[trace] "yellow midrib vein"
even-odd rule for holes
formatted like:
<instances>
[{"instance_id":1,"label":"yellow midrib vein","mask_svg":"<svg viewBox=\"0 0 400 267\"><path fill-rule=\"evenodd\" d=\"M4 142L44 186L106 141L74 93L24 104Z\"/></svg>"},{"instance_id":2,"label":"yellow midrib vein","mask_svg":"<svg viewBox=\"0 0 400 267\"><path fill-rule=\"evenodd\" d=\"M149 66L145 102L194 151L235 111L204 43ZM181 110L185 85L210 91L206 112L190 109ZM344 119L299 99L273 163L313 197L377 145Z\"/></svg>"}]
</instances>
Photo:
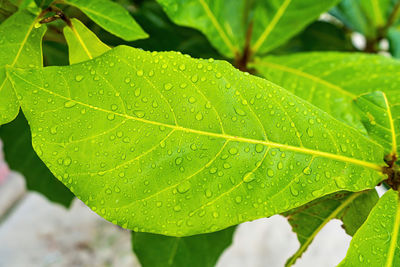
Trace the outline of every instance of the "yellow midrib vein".
<instances>
[{"instance_id":1,"label":"yellow midrib vein","mask_svg":"<svg viewBox=\"0 0 400 267\"><path fill-rule=\"evenodd\" d=\"M204 0L199 0L199 2L203 8L206 14L210 19L212 23L216 29L218 33L221 37L224 42L232 52L234 56L237 53L237 49L232 43L228 37L225 33L222 27L215 17L214 15L207 4Z\"/></svg>"},{"instance_id":2,"label":"yellow midrib vein","mask_svg":"<svg viewBox=\"0 0 400 267\"><path fill-rule=\"evenodd\" d=\"M47 93L74 103L102 112L114 114L114 115L141 122L154 125L161 126L179 131L191 133L233 141L254 144L260 144L268 147L282 149L300 153L323 157L343 162L346 162L372 169L381 172L383 168L377 164L349 157L311 149L272 142L270 141L260 140L218 133L208 132L184 127L177 125L173 125L156 121L152 121L108 110L87 104L56 93L34 84L26 80L13 71L14 75L23 81Z\"/></svg>"},{"instance_id":3,"label":"yellow midrib vein","mask_svg":"<svg viewBox=\"0 0 400 267\"><path fill-rule=\"evenodd\" d=\"M92 58L93 60L93 56L92 55L85 44L80 35L76 30L74 26L71 24L70 28L80 44L85 52L91 60Z\"/></svg>"},{"instance_id":4,"label":"yellow midrib vein","mask_svg":"<svg viewBox=\"0 0 400 267\"><path fill-rule=\"evenodd\" d=\"M361 194L364 192L356 192L358 193L354 193L349 197L342 203L326 218L323 221L315 231L313 231L312 235L308 236L305 243L301 245L300 249L294 254L286 264L286 266L292 266L295 262L307 248L311 242L312 242L315 237L322 229L327 223L333 219L345 208L356 198Z\"/></svg>"},{"instance_id":5,"label":"yellow midrib vein","mask_svg":"<svg viewBox=\"0 0 400 267\"><path fill-rule=\"evenodd\" d=\"M395 251L397 246L399 233L400 223L400 198L398 195L397 203L396 216L393 228L393 234L392 234L390 243L389 250L387 258L387 263L386 261L385 267L392 267L393 261L395 255ZM399 193L397 192L396 192L397 194Z\"/></svg>"},{"instance_id":6,"label":"yellow midrib vein","mask_svg":"<svg viewBox=\"0 0 400 267\"><path fill-rule=\"evenodd\" d=\"M387 95L383 93L383 95L387 109L388 118L390 123L390 130L392 137L392 152L393 154L397 154L397 145L396 134L394 125L394 121L392 115L388 100L386 96Z\"/></svg>"},{"instance_id":7,"label":"yellow midrib vein","mask_svg":"<svg viewBox=\"0 0 400 267\"><path fill-rule=\"evenodd\" d=\"M347 91L340 87L329 82L318 77L302 71L286 66L270 62L262 61L257 61L255 64L267 67L269 67L277 69L303 77L313 81L320 84L324 85L337 91L344 95L353 99L357 98L357 96Z\"/></svg>"},{"instance_id":8,"label":"yellow midrib vein","mask_svg":"<svg viewBox=\"0 0 400 267\"><path fill-rule=\"evenodd\" d=\"M285 0L282 4L277 11L275 15L264 31L256 42L251 50L255 54L266 40L281 18L289 5L291 2L291 0Z\"/></svg>"}]
</instances>

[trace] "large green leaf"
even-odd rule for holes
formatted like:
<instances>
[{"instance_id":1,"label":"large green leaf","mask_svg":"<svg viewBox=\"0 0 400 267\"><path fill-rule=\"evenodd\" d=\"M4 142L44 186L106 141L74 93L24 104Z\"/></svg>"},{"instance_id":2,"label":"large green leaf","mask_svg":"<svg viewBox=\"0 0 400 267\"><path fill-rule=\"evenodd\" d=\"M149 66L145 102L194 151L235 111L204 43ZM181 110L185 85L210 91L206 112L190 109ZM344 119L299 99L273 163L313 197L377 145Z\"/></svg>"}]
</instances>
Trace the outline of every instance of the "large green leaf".
<instances>
[{"instance_id":1,"label":"large green leaf","mask_svg":"<svg viewBox=\"0 0 400 267\"><path fill-rule=\"evenodd\" d=\"M398 150L400 139L400 128L399 117L394 118L392 115L392 111L393 107L391 107L385 94L381 92L374 92L361 95L355 102L355 103L359 110L361 115L361 119L369 135L370 136L384 146L387 154L396 155Z\"/></svg>"},{"instance_id":2,"label":"large green leaf","mask_svg":"<svg viewBox=\"0 0 400 267\"><path fill-rule=\"evenodd\" d=\"M109 47L99 40L95 34L87 28L85 26L83 23L76 19L71 20L72 27L64 27L64 35L66 39L68 45L69 53L69 58L70 64L73 64L81 62L92 59L104 53L110 49Z\"/></svg>"},{"instance_id":3,"label":"large green leaf","mask_svg":"<svg viewBox=\"0 0 400 267\"><path fill-rule=\"evenodd\" d=\"M18 7L13 4L13 3L8 0L0 0L0 23L1 23L10 16L18 10Z\"/></svg>"},{"instance_id":4,"label":"large green leaf","mask_svg":"<svg viewBox=\"0 0 400 267\"><path fill-rule=\"evenodd\" d=\"M275 56L265 57L256 61L252 66L256 68L263 77L283 87L327 112L336 118L349 124L357 128L364 128L361 124L353 103L356 98L361 94L376 91L383 91L386 95L390 103L394 106L392 111L394 119L400 116L400 110L396 104L400 102L400 94L398 94L400 87L400 75L397 74L400 67L400 62L383 56L349 53L337 53L333 52L325 53L316 53L302 53L286 56Z\"/></svg>"},{"instance_id":5,"label":"large green leaf","mask_svg":"<svg viewBox=\"0 0 400 267\"><path fill-rule=\"evenodd\" d=\"M316 236L328 222L335 218L343 220L343 227L349 235L353 235L366 219L369 213L378 200L378 196L376 190L370 190L365 192L349 193L338 193L316 200L294 210L285 213L288 218L293 230L296 234L300 243L300 247L296 253L287 261L286 266L290 266L294 264L297 259L301 257Z\"/></svg>"},{"instance_id":6,"label":"large green leaf","mask_svg":"<svg viewBox=\"0 0 400 267\"><path fill-rule=\"evenodd\" d=\"M218 259L222 253L231 243L235 227L231 227L224 230L216 232L186 237L170 237L161 235L145 233L138 233L132 232L132 247L142 266L143 267L185 267L189 266L198 267L214 267Z\"/></svg>"},{"instance_id":7,"label":"large green leaf","mask_svg":"<svg viewBox=\"0 0 400 267\"><path fill-rule=\"evenodd\" d=\"M20 113L15 120L7 124L0 126L0 138L2 139L4 146L5 158L10 168L23 174L25 178L27 189L39 192L52 201L63 205L67 207L70 205L74 195L56 178L53 175L41 160L37 156L32 147L31 136L28 123L22 113Z\"/></svg>"},{"instance_id":8,"label":"large green leaf","mask_svg":"<svg viewBox=\"0 0 400 267\"><path fill-rule=\"evenodd\" d=\"M92 60L66 67L48 67L41 70L10 69L9 74L20 97L23 110L32 128L34 149L54 174L80 198L104 218L130 229L178 236L219 230L238 223L283 212L339 190L358 191L373 187L382 180L383 148L339 121L283 89L265 80L240 72L224 61L198 60L174 52L152 53L128 47L120 46Z\"/></svg>"},{"instance_id":9,"label":"large green leaf","mask_svg":"<svg viewBox=\"0 0 400 267\"><path fill-rule=\"evenodd\" d=\"M74 6L78 8L83 12L91 19L100 26L111 33L127 41L131 41L139 39L147 38L148 36L137 23L129 14L129 12L120 5L109 0L64 0L63 2Z\"/></svg>"},{"instance_id":10,"label":"large green leaf","mask_svg":"<svg viewBox=\"0 0 400 267\"><path fill-rule=\"evenodd\" d=\"M307 0L285 0L263 1L253 1L239 0L235 1L225 0L158 0L172 20L178 24L197 28L205 34L213 45L224 55L231 58L236 56L243 51L246 43L246 34L252 32L251 43L251 48L254 54L258 52L265 53L282 44L298 33L306 26L318 17L322 13L334 5L339 0L327 0L318 2Z\"/></svg>"},{"instance_id":11,"label":"large green leaf","mask_svg":"<svg viewBox=\"0 0 400 267\"><path fill-rule=\"evenodd\" d=\"M400 209L399 194L397 191L389 190L379 201L372 211L365 223L361 227L354 236L351 242L350 247L345 259L341 263L339 266L378 266L391 267L400 266L400 237L399 233L400 225Z\"/></svg>"},{"instance_id":12,"label":"large green leaf","mask_svg":"<svg viewBox=\"0 0 400 267\"><path fill-rule=\"evenodd\" d=\"M5 66L26 67L31 67L42 66L42 53L41 40L47 27L43 26L36 28L34 27L36 23L36 16L25 10L20 10L10 17L0 25L0 125L8 122L12 120L17 116L19 109L19 104L10 82L6 77Z\"/></svg>"}]
</instances>

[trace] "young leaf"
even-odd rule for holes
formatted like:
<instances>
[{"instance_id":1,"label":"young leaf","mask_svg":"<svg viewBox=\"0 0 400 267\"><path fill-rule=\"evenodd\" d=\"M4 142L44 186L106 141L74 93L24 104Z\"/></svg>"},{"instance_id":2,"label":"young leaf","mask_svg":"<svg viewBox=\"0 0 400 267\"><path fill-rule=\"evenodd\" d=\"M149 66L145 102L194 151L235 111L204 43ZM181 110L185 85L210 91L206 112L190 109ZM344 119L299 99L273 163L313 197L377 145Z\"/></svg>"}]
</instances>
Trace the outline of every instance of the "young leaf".
<instances>
[{"instance_id":1,"label":"young leaf","mask_svg":"<svg viewBox=\"0 0 400 267\"><path fill-rule=\"evenodd\" d=\"M209 39L212 44L224 55L231 58L237 56L242 51L245 46L247 33L252 33L251 44L251 48L253 54L260 53L265 53L282 44L298 33L306 26L318 17L322 13L327 10L340 0L327 0L318 2L305 0L254 1L256 2L241 0L236 1L186 0L158 0L165 10L168 15L175 23L186 26L195 27L204 33Z\"/></svg>"},{"instance_id":2,"label":"young leaf","mask_svg":"<svg viewBox=\"0 0 400 267\"><path fill-rule=\"evenodd\" d=\"M132 232L132 247L142 266L143 267L185 267L189 266L198 267L214 267L218 259L225 249L231 245L232 237L236 227L231 227L224 230L216 232L186 237L170 237L161 235L145 233L140 233Z\"/></svg>"},{"instance_id":3,"label":"young leaf","mask_svg":"<svg viewBox=\"0 0 400 267\"><path fill-rule=\"evenodd\" d=\"M380 266L391 267L400 266L400 246L399 248L400 238L399 232L400 226L400 212L399 193L392 190L388 190L373 209L366 221L357 232L354 236L351 242L350 247L345 258L340 264L339 266Z\"/></svg>"},{"instance_id":4,"label":"young leaf","mask_svg":"<svg viewBox=\"0 0 400 267\"><path fill-rule=\"evenodd\" d=\"M92 60L66 67L49 67L39 70L10 69L9 74L20 97L23 110L32 128L34 149L55 175L94 210L107 219L132 230L181 236L219 230L238 223L283 212L325 195L341 190L358 191L373 187L382 180L383 148L349 127L304 101L272 83L236 70L228 62L194 59L174 52L152 53L129 47L120 46Z\"/></svg>"},{"instance_id":5,"label":"young leaf","mask_svg":"<svg viewBox=\"0 0 400 267\"><path fill-rule=\"evenodd\" d=\"M100 40L99 40L97 36L91 31L82 23L76 19L71 19L72 27L65 26L64 31L64 35L66 39L68 45L69 53L69 58L70 64L73 64L81 62L92 59L104 53L111 49Z\"/></svg>"},{"instance_id":6,"label":"young leaf","mask_svg":"<svg viewBox=\"0 0 400 267\"><path fill-rule=\"evenodd\" d=\"M353 235L366 219L370 211L375 205L379 198L375 190L369 190L369 191L353 193L348 192L335 194L316 200L294 210L288 212L283 215L288 216L289 222L293 228L293 230L297 235L300 245L299 250L287 261L286 266L292 266L296 261L304 253L315 237L330 220L335 219L341 219L343 222L343 226L349 235Z\"/></svg>"},{"instance_id":7,"label":"young leaf","mask_svg":"<svg viewBox=\"0 0 400 267\"><path fill-rule=\"evenodd\" d=\"M137 23L130 15L129 12L120 5L109 0L64 0L65 3L74 6L78 8L83 12L91 19L100 26L111 33L127 41L131 41L139 39L147 38L148 36Z\"/></svg>"},{"instance_id":8,"label":"young leaf","mask_svg":"<svg viewBox=\"0 0 400 267\"><path fill-rule=\"evenodd\" d=\"M0 137L3 141L4 145L5 158L10 168L19 172L24 176L26 183L28 189L39 192L50 200L68 207L74 197L72 193L56 178L52 174L44 164L38 157L32 148L31 137L29 126L21 111L15 120L7 124L0 126Z\"/></svg>"},{"instance_id":9,"label":"young leaf","mask_svg":"<svg viewBox=\"0 0 400 267\"><path fill-rule=\"evenodd\" d=\"M385 147L386 154L397 154L398 149L398 145L400 142L399 136L400 128L399 117L393 117L391 109L396 110L396 107L391 107L385 94L381 92L372 92L361 96L354 101L360 112L362 122L370 136L380 144Z\"/></svg>"},{"instance_id":10,"label":"young leaf","mask_svg":"<svg viewBox=\"0 0 400 267\"><path fill-rule=\"evenodd\" d=\"M41 42L46 29L44 25L38 28L34 27L36 23L36 16L25 10L19 10L0 25L0 125L7 123L14 119L17 115L19 111L19 105L13 89L10 82L6 77L5 66L7 65L13 67L31 67L42 66L42 51Z\"/></svg>"},{"instance_id":11,"label":"young leaf","mask_svg":"<svg viewBox=\"0 0 400 267\"><path fill-rule=\"evenodd\" d=\"M400 69L400 62L389 58L375 55L340 53L331 52L327 53L313 52L315 53L303 53L286 56L272 56L257 60L252 66L256 68L263 77L283 87L327 112L336 118L353 126L359 129L363 128L353 104L353 100L357 98L360 94L376 91L383 91L386 95L390 103L395 104L400 102L398 91L400 84L400 77L397 70ZM394 118L397 111L392 111Z\"/></svg>"}]
</instances>

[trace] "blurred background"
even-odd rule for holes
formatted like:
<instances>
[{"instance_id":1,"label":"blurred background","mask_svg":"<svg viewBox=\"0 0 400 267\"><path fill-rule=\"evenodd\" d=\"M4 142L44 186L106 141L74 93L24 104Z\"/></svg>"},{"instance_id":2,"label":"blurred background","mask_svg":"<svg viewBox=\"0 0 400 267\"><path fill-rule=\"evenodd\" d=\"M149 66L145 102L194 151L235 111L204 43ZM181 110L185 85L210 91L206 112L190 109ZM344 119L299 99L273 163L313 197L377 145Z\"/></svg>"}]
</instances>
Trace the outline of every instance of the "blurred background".
<instances>
[{"instance_id":1,"label":"blurred background","mask_svg":"<svg viewBox=\"0 0 400 267\"><path fill-rule=\"evenodd\" d=\"M20 173L10 171L1 152L0 157L0 267L25 266L140 266L131 249L130 232L103 220L78 200L74 199L69 209L46 198L34 191L41 191L33 183L27 182ZM194 57L224 59L210 44L204 35L195 29L178 26L171 22L157 3L152 0L139 0L135 1L119 0L118 2L126 7L151 38L128 43L104 31L75 8L67 8L66 14L71 17L78 17L106 43L111 46L125 44L151 51L179 51ZM319 20L311 24L302 32L274 51L270 54L285 54L306 51L356 51L368 53L377 53L387 56L400 57L399 39L395 29L391 32L392 36L385 36L373 39L374 44L365 32L351 27L341 9L348 1L343 1L341 5L322 15ZM232 246L224 252L218 263L217 267L255 266L283 266L287 258L293 254L299 246L297 239L286 219L280 216L268 218L242 224L236 232ZM335 266L344 258L351 239L343 230L339 221L333 219L317 236L315 240L295 266ZM58 21L49 25L43 44L45 65L68 65L68 49L62 34L63 22ZM0 12L0 17L3 21L7 16L7 12Z\"/></svg>"}]
</instances>

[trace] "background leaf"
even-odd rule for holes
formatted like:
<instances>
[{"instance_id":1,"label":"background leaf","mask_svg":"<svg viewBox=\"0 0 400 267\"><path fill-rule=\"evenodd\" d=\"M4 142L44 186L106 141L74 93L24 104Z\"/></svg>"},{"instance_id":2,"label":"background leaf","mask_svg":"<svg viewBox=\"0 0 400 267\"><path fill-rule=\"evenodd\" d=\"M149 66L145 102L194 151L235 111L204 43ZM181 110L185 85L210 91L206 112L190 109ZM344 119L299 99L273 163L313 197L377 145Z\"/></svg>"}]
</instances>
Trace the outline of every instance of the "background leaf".
<instances>
[{"instance_id":1,"label":"background leaf","mask_svg":"<svg viewBox=\"0 0 400 267\"><path fill-rule=\"evenodd\" d=\"M356 131L272 83L236 70L224 61L198 60L172 52L152 53L121 46L93 60L65 67L48 67L41 70L11 70L9 74L22 99L23 110L32 128L34 149L55 175L89 206L103 217L126 228L141 231L181 236L219 230L238 223L279 213L340 190L358 191L373 187L382 180L383 149Z\"/></svg>"},{"instance_id":2,"label":"background leaf","mask_svg":"<svg viewBox=\"0 0 400 267\"><path fill-rule=\"evenodd\" d=\"M0 25L0 125L8 122L12 120L17 116L19 109L19 105L13 89L10 82L6 77L5 68L6 65L22 68L23 67L33 67L42 66L42 49L41 44L43 35L46 30L46 26L44 25L38 28L34 27L36 23L36 16L26 10L22 10L15 13Z\"/></svg>"},{"instance_id":3,"label":"background leaf","mask_svg":"<svg viewBox=\"0 0 400 267\"><path fill-rule=\"evenodd\" d=\"M224 230L216 232L186 237L170 237L161 235L145 233L138 233L132 232L132 244L133 250L141 263L142 267L185 267L189 266L198 267L214 267L218 259L225 249L231 245L233 234L235 230L235 227L231 227Z\"/></svg>"},{"instance_id":4,"label":"background leaf","mask_svg":"<svg viewBox=\"0 0 400 267\"><path fill-rule=\"evenodd\" d=\"M56 178L52 174L45 165L39 158L33 150L31 142L31 136L28 123L21 112L13 122L0 126L0 137L3 141L4 145L5 158L10 168L19 172L25 177L27 189L39 192L51 201L61 204L68 208L75 196Z\"/></svg>"},{"instance_id":5,"label":"background leaf","mask_svg":"<svg viewBox=\"0 0 400 267\"><path fill-rule=\"evenodd\" d=\"M147 38L148 36L137 23L122 6L109 0L65 0L64 2L68 4L72 5L78 8L83 12L91 19L103 28L113 34L127 41L131 41L139 39Z\"/></svg>"},{"instance_id":6,"label":"background leaf","mask_svg":"<svg viewBox=\"0 0 400 267\"><path fill-rule=\"evenodd\" d=\"M353 235L366 219L369 213L379 199L377 192L373 189L365 192L349 193L350 192L338 193L316 200L294 210L288 212L283 215L288 216L288 220L297 236L300 243L300 249L287 261L286 266L292 266L296 261L304 253L315 237L330 220L335 219L341 219L343 222L343 227L349 235Z\"/></svg>"},{"instance_id":7,"label":"background leaf","mask_svg":"<svg viewBox=\"0 0 400 267\"><path fill-rule=\"evenodd\" d=\"M363 130L359 117L354 107L353 102L359 95L370 92L377 91L383 91L392 105L400 104L400 96L398 93L400 86L400 78L399 73L400 63L392 59L376 55L340 53L331 52L329 53L315 53L302 53L285 56L272 56L257 60L252 66L257 69L262 76L292 92L302 98L327 112L336 118L358 129ZM392 110L394 119L400 115L400 110L396 108Z\"/></svg>"},{"instance_id":8,"label":"background leaf","mask_svg":"<svg viewBox=\"0 0 400 267\"><path fill-rule=\"evenodd\" d=\"M68 45L69 53L69 58L70 64L73 64L89 60L102 54L111 49L98 39L96 35L91 31L82 23L76 19L72 19L71 21L73 28L66 26L64 29L64 35L66 39Z\"/></svg>"},{"instance_id":9,"label":"background leaf","mask_svg":"<svg viewBox=\"0 0 400 267\"><path fill-rule=\"evenodd\" d=\"M18 7L16 6L11 2L7 0L0 0L0 23L1 23L10 16L18 10Z\"/></svg>"},{"instance_id":10,"label":"background leaf","mask_svg":"<svg viewBox=\"0 0 400 267\"><path fill-rule=\"evenodd\" d=\"M389 30L388 35L388 39L390 46L390 52L393 57L398 59L399 57L400 59L400 26L399 26L395 28L393 27Z\"/></svg>"},{"instance_id":11,"label":"background leaf","mask_svg":"<svg viewBox=\"0 0 400 267\"><path fill-rule=\"evenodd\" d=\"M398 192L389 189L374 208L366 221L357 232L354 236L351 242L350 247L345 258L339 266L377 266L394 267L400 265L399 229L400 227L400 205Z\"/></svg>"}]
</instances>

